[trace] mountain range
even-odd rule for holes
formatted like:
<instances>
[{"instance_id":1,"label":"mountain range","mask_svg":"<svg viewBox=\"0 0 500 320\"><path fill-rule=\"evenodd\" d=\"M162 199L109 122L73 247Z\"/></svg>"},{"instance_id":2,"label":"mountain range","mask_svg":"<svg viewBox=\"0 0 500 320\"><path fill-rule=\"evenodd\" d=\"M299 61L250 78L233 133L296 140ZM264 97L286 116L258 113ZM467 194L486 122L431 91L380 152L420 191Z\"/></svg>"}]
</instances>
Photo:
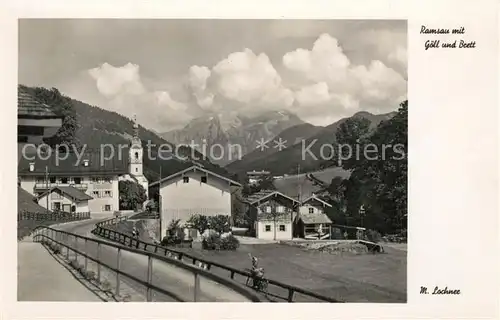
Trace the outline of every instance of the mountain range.
<instances>
[{"instance_id":1,"label":"mountain range","mask_svg":"<svg viewBox=\"0 0 500 320\"><path fill-rule=\"evenodd\" d=\"M225 169L240 176L251 170L268 170L274 175L294 174L298 171L303 172L309 172L319 170L333 166L331 161L322 161L320 156L322 145L334 145L336 140L335 135L341 124L350 118L364 118L370 121L370 129L373 130L383 121L392 118L397 112L376 115L363 111L355 114L351 117L344 118L332 124L325 127L318 127L308 124L303 124L291 127L283 131L273 138L273 141L281 139L287 141L286 148L280 151L274 148L269 148L262 151L257 149L247 154L241 159L228 164ZM309 149L316 158L307 153L302 154L304 149L311 145Z\"/></svg>"},{"instance_id":2,"label":"mountain range","mask_svg":"<svg viewBox=\"0 0 500 320\"><path fill-rule=\"evenodd\" d=\"M304 122L294 114L287 111L268 111L256 116L251 117L230 113L209 114L205 116L194 119L182 129L161 133L160 136L170 142L177 145L194 143L198 145L195 149L209 157L213 163L224 165L239 159L254 149L257 141L267 141L287 129L299 125L311 126ZM205 148L201 147L205 144Z\"/></svg>"}]
</instances>

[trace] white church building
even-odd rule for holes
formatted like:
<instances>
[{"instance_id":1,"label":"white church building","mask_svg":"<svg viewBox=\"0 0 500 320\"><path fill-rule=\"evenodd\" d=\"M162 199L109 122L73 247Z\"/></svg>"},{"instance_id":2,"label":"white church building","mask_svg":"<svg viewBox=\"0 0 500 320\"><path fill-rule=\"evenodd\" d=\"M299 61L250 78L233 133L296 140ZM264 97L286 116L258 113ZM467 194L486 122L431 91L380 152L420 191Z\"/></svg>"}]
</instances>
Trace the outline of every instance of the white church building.
<instances>
[{"instance_id":1,"label":"white church building","mask_svg":"<svg viewBox=\"0 0 500 320\"><path fill-rule=\"evenodd\" d=\"M40 196L56 187L71 187L80 191L92 198L88 200L88 208L91 213L102 212L107 212L111 214L119 209L119 190L118 183L122 180L132 180L143 186L147 195L148 189L148 181L143 174L143 150L138 133L138 126L134 116L134 134L128 148L124 149L129 157L105 157L98 153L87 153L80 155L73 153L69 153L66 158L56 158L54 151L53 153L41 156L36 154L22 156L19 161L18 170L18 178L20 187L36 197Z\"/></svg>"}]
</instances>

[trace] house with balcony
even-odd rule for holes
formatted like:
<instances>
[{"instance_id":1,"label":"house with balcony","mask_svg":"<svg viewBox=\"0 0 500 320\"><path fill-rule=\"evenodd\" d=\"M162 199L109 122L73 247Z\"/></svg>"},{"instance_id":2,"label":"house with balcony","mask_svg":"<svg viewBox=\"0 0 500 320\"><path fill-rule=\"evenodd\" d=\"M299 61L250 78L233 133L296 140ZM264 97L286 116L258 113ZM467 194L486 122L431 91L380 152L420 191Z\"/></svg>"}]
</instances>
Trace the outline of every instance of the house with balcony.
<instances>
[{"instance_id":1,"label":"house with balcony","mask_svg":"<svg viewBox=\"0 0 500 320\"><path fill-rule=\"evenodd\" d=\"M332 222L329 217L325 214L325 210L333 206L313 193L312 195L301 202L299 210L299 214L294 221L294 227L296 231L295 236L302 238L315 240L318 239L326 239L330 238L331 232Z\"/></svg>"},{"instance_id":2,"label":"house with balcony","mask_svg":"<svg viewBox=\"0 0 500 320\"><path fill-rule=\"evenodd\" d=\"M37 201L39 205L52 211L57 212L64 211L62 212L80 213L89 212L89 200L94 199L82 191L71 186L56 186L38 196Z\"/></svg>"},{"instance_id":3,"label":"house with balcony","mask_svg":"<svg viewBox=\"0 0 500 320\"><path fill-rule=\"evenodd\" d=\"M272 190L262 190L258 192L250 195L243 201L247 204L246 214L252 222L256 238L270 240L291 240L294 234L293 225L293 221L297 216L300 203L296 200L278 191Z\"/></svg>"}]
</instances>

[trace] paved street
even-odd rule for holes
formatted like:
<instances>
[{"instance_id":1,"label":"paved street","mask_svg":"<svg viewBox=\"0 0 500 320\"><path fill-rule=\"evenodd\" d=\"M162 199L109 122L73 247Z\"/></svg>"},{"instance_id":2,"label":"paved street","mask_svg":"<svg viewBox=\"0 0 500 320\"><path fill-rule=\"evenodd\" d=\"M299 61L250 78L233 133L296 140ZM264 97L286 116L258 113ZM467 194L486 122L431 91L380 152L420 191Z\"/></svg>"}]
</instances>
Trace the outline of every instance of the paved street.
<instances>
[{"instance_id":1,"label":"paved street","mask_svg":"<svg viewBox=\"0 0 500 320\"><path fill-rule=\"evenodd\" d=\"M192 273L160 261L154 260L153 265L153 284L173 292L186 301L193 301L194 293L193 289L194 283L194 277ZM240 302L249 300L237 293L207 279L200 278L200 285L201 291L200 300L208 302ZM146 281L147 273L147 258L144 256L123 251L121 256L120 267L123 271L131 274L139 279ZM90 233L97 221L93 219L81 223L69 225L61 225L59 228L66 231L83 235L93 238L98 238ZM117 261L117 250L111 247L101 246L101 257L105 263L112 267L116 267ZM129 287L135 291L135 296L139 295L145 298L146 290L142 285L132 280L122 277L122 281ZM172 298L161 294L153 293L153 301L177 301ZM97 244L88 242L87 251L92 257L96 257L97 253ZM82 242L78 242L78 249L84 251L86 245ZM84 265L84 259L80 256L79 263ZM71 237L70 243L74 244L74 240ZM97 270L94 265L92 270ZM110 281L113 287L115 283Z\"/></svg>"},{"instance_id":2,"label":"paved street","mask_svg":"<svg viewBox=\"0 0 500 320\"><path fill-rule=\"evenodd\" d=\"M36 243L25 241L18 242L18 301L102 301L93 292L88 289L73 276L67 269L51 256L49 252L40 243Z\"/></svg>"}]
</instances>

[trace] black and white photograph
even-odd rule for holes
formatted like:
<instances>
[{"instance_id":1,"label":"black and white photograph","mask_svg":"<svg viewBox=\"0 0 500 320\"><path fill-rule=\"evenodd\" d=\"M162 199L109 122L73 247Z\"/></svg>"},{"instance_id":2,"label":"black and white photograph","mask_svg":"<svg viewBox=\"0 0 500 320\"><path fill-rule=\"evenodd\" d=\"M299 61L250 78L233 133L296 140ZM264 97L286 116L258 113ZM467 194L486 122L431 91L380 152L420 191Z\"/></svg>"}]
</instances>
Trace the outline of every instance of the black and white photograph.
<instances>
[{"instance_id":1,"label":"black and white photograph","mask_svg":"<svg viewBox=\"0 0 500 320\"><path fill-rule=\"evenodd\" d=\"M407 303L407 242L408 232L407 177L408 121L407 20L334 20L116 19L19 19L18 102L18 189L17 301L128 302L246 302Z\"/></svg>"}]
</instances>

